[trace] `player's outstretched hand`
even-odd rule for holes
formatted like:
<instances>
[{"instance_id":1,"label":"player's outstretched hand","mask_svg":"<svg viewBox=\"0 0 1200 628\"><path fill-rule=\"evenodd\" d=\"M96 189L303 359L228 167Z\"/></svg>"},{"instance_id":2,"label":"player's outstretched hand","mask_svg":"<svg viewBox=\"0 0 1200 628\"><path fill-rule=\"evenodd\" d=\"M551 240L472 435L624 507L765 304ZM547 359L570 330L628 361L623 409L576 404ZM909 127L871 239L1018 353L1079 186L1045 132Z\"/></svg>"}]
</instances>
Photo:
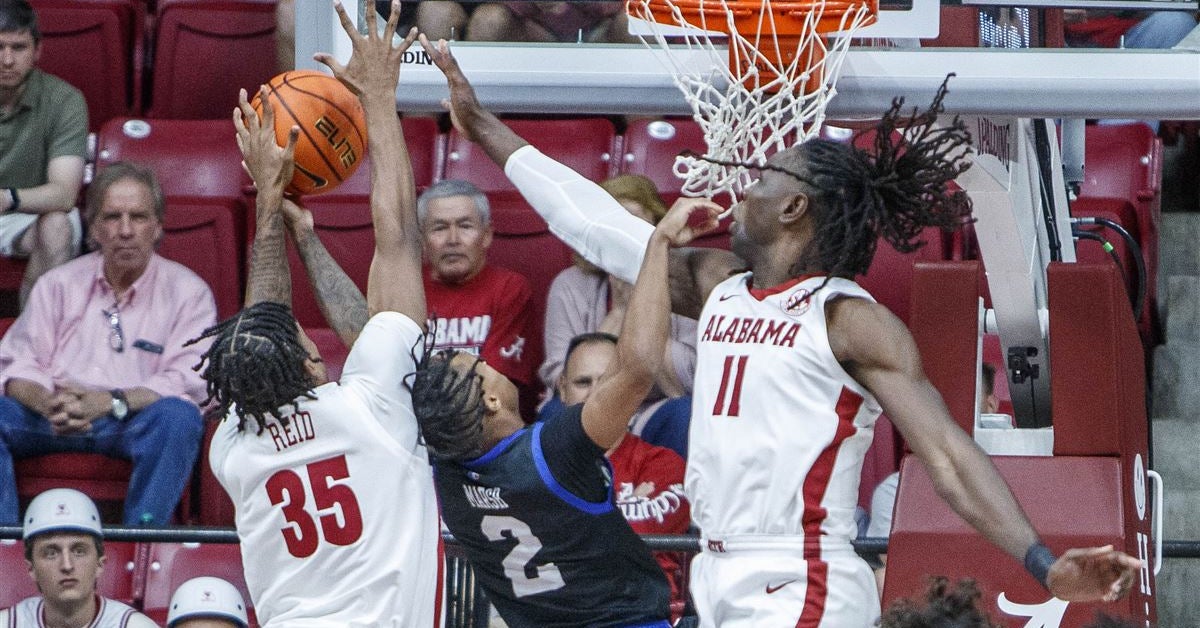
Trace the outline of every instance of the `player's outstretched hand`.
<instances>
[{"instance_id":1,"label":"player's outstretched hand","mask_svg":"<svg viewBox=\"0 0 1200 628\"><path fill-rule=\"evenodd\" d=\"M442 102L443 106L449 110L453 126L464 137L473 142L478 142L476 130L479 122L489 115L479 102L472 86L463 73L445 40L439 40L435 45L428 40L423 33L419 37L419 42L434 63L446 76L450 97Z\"/></svg>"},{"instance_id":2,"label":"player's outstretched hand","mask_svg":"<svg viewBox=\"0 0 1200 628\"><path fill-rule=\"evenodd\" d=\"M667 238L671 245L675 247L686 246L696 238L711 232L718 228L720 215L724 212L723 208L707 199L682 197L677 199L665 216L660 220L655 230L656 234Z\"/></svg>"},{"instance_id":3,"label":"player's outstretched hand","mask_svg":"<svg viewBox=\"0 0 1200 628\"><path fill-rule=\"evenodd\" d=\"M333 74L358 96L376 96L394 99L403 55L416 39L418 30L414 26L399 44L392 46L400 11L400 0L392 0L390 14L382 34L378 31L376 13L373 9L366 12L366 36L360 34L349 18L340 0L333 3L341 24L352 43L352 55L346 66L342 65L328 53L317 53L313 58L329 67Z\"/></svg>"},{"instance_id":4,"label":"player's outstretched hand","mask_svg":"<svg viewBox=\"0 0 1200 628\"><path fill-rule=\"evenodd\" d=\"M261 86L259 95L262 111L261 120L247 99L246 89L240 90L238 107L233 112L233 121L237 134L237 143L243 155L243 166L260 191L274 190L280 195L291 180L294 172L294 150L299 131L299 126L292 126L285 146L279 146L276 135L273 107L267 97L268 93L266 86Z\"/></svg>"},{"instance_id":5,"label":"player's outstretched hand","mask_svg":"<svg viewBox=\"0 0 1200 628\"><path fill-rule=\"evenodd\" d=\"M1058 598L1067 601L1114 601L1124 596L1129 590L1143 565L1142 561L1117 550L1110 546L1069 550L1052 565L1047 576L1047 586L1050 592Z\"/></svg>"}]
</instances>

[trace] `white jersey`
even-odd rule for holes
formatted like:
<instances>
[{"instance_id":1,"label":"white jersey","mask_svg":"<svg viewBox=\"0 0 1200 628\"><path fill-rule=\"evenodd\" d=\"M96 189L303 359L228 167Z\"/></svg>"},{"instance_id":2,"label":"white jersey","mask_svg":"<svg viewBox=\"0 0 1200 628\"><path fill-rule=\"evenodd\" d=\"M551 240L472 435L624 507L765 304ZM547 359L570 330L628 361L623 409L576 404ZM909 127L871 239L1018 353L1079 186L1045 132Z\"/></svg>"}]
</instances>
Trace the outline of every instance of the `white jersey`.
<instances>
[{"instance_id":1,"label":"white jersey","mask_svg":"<svg viewBox=\"0 0 1200 628\"><path fill-rule=\"evenodd\" d=\"M824 303L837 295L874 299L853 281L835 278L818 290L825 277L803 277L767 290L750 290L750 273L739 274L719 284L709 296L698 324L696 385L694 389L686 483L694 520L709 541L707 549L722 551L725 540L752 535L803 536L806 544L820 540L818 547L847 547L856 532L854 516L862 464L880 409L873 396L845 372L829 348Z\"/></svg>"},{"instance_id":2,"label":"white jersey","mask_svg":"<svg viewBox=\"0 0 1200 628\"><path fill-rule=\"evenodd\" d=\"M97 613L93 621L85 628L147 628L158 626L151 619L125 604L97 596ZM9 609L0 610L0 627L11 628L44 628L44 599L40 597L32 597L21 601Z\"/></svg>"},{"instance_id":3,"label":"white jersey","mask_svg":"<svg viewBox=\"0 0 1200 628\"><path fill-rule=\"evenodd\" d=\"M271 419L260 435L251 419L244 432L237 431L234 413L221 423L211 443L210 461L213 472L233 500L246 580L261 626L390 626L408 628L436 627L440 621L441 551L438 512L426 449L421 442L405 378L415 370L414 354L424 337L417 324L402 314L384 311L369 320L347 357L341 380L315 389L316 399L301 399L286 425Z\"/></svg>"}]
</instances>

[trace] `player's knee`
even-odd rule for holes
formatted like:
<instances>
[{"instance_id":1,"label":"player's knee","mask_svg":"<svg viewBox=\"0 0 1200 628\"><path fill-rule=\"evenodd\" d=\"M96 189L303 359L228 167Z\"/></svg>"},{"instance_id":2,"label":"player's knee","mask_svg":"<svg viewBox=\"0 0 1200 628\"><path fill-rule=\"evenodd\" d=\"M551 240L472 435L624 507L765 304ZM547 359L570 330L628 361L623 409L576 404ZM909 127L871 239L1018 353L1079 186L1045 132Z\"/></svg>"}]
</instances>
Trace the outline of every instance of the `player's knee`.
<instances>
[{"instance_id":1,"label":"player's knee","mask_svg":"<svg viewBox=\"0 0 1200 628\"><path fill-rule=\"evenodd\" d=\"M176 397L164 397L155 402L155 413L159 415L156 419L155 426L163 438L175 443L187 443L198 442L203 433L203 420L198 408L190 402Z\"/></svg>"},{"instance_id":2,"label":"player's knee","mask_svg":"<svg viewBox=\"0 0 1200 628\"><path fill-rule=\"evenodd\" d=\"M504 34L508 32L514 27L517 18L508 8L501 4L489 3L478 6L473 13L468 24L467 33L468 39L476 41L493 41L502 39Z\"/></svg>"},{"instance_id":3,"label":"player's knee","mask_svg":"<svg viewBox=\"0 0 1200 628\"><path fill-rule=\"evenodd\" d=\"M35 225L36 233L36 246L47 252L60 253L69 251L74 240L74 228L68 213L55 211L40 215Z\"/></svg>"},{"instance_id":4,"label":"player's knee","mask_svg":"<svg viewBox=\"0 0 1200 628\"><path fill-rule=\"evenodd\" d=\"M448 1L426 1L419 3L416 14L416 21L419 29L433 40L440 39L446 39L462 36L462 31L467 21L467 15L460 3Z\"/></svg>"}]
</instances>

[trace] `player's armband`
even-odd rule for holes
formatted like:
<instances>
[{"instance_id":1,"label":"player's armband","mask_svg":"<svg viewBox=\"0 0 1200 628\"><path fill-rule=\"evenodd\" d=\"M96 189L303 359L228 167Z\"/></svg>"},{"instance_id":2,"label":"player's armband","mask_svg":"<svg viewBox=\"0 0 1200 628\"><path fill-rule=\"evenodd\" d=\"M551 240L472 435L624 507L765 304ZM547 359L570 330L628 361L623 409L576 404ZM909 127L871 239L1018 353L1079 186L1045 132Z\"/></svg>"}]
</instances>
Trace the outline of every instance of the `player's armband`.
<instances>
[{"instance_id":1,"label":"player's armband","mask_svg":"<svg viewBox=\"0 0 1200 628\"><path fill-rule=\"evenodd\" d=\"M1057 560L1049 548L1044 545L1040 540L1029 547L1024 558L1024 565L1028 572L1040 583L1045 587L1047 586L1047 579L1048 573L1051 567Z\"/></svg>"}]
</instances>

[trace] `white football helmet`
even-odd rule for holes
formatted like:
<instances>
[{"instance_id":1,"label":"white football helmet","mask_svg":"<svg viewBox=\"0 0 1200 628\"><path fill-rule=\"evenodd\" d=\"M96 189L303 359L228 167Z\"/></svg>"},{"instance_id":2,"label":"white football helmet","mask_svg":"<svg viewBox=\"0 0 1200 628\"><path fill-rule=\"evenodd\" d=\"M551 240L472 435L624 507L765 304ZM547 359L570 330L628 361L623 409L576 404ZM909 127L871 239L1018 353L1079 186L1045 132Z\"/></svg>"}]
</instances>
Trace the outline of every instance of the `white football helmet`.
<instances>
[{"instance_id":1,"label":"white football helmet","mask_svg":"<svg viewBox=\"0 0 1200 628\"><path fill-rule=\"evenodd\" d=\"M180 585L173 595L169 607L167 621L168 628L185 619L199 617L213 617L231 620L243 628L247 628L248 622L246 606L240 592L230 583L220 578L204 576L191 579Z\"/></svg>"},{"instance_id":2,"label":"white football helmet","mask_svg":"<svg viewBox=\"0 0 1200 628\"><path fill-rule=\"evenodd\" d=\"M27 540L35 535L47 532L79 532L93 535L102 538L101 522L97 507L88 496L74 489L59 488L48 490L36 496L29 505L23 519L23 533L22 538Z\"/></svg>"}]
</instances>

